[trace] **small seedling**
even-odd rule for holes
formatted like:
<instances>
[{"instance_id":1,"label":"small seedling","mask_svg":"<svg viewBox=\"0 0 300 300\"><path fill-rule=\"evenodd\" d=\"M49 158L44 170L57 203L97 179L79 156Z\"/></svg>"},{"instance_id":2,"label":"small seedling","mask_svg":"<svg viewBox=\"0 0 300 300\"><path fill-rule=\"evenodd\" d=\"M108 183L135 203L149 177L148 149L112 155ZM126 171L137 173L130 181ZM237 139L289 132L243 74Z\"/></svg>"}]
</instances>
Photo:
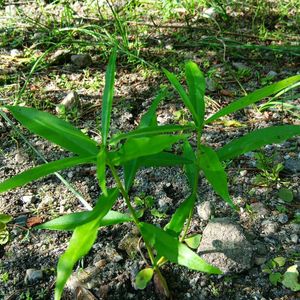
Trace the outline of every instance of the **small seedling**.
<instances>
[{"instance_id":1,"label":"small seedling","mask_svg":"<svg viewBox=\"0 0 300 300\"><path fill-rule=\"evenodd\" d=\"M101 227L133 221L142 236L148 254L150 267L148 267L137 276L137 285L142 289L154 277L156 283L162 287L166 296L171 296L160 267L169 261L186 267L190 269L211 274L222 274L219 269L209 264L188 247L185 243L189 229L197 197L200 174L204 175L215 191L233 210L238 210L229 193L224 161L231 160L247 152L259 149L266 144L279 143L300 133L300 126L294 125L274 126L256 130L234 140L215 150L203 143L202 136L205 126L221 118L244 108L286 88L300 80L300 75L293 76L251 93L221 109L210 117L205 118L205 78L195 63L190 61L185 64L185 74L188 92L181 84L173 73L163 70L189 112L192 120L186 125L174 124L158 126L156 110L165 93L161 91L151 105L149 109L142 117L138 128L133 131L110 136L110 126L116 66L116 51L113 51L107 68L101 115L101 145L67 122L47 113L31 108L15 106L5 106L13 115L20 122L29 130L73 153L74 156L44 164L23 172L0 183L0 192L5 192L61 170L84 164L96 165L96 176L102 192L93 209L89 211L68 214L35 227L39 229L62 230L73 231L69 245L58 261L55 294L55 300L61 299L64 287L76 263L89 252L95 242ZM179 205L167 224L163 229L141 220L141 216L133 206L129 193L138 169L144 167L157 167L183 166L190 189L190 194ZM111 209L121 195L130 213L129 215ZM112 174L117 187L110 190L107 186L107 174ZM174 154L171 150L174 144L183 154ZM120 179L119 168L123 171L124 183ZM197 246L199 237L195 237L192 246ZM216 295L220 292L214 291Z\"/></svg>"}]
</instances>

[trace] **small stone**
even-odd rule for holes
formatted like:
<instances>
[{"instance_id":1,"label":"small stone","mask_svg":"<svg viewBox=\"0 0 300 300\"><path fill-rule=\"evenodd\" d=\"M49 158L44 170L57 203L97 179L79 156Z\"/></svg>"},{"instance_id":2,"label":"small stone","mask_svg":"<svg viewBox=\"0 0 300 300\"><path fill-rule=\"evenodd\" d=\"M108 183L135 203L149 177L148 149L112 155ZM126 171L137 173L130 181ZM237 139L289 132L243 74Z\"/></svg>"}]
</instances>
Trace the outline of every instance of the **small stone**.
<instances>
[{"instance_id":1,"label":"small stone","mask_svg":"<svg viewBox=\"0 0 300 300\"><path fill-rule=\"evenodd\" d=\"M263 264L267 261L267 257L263 256L262 257L258 256L257 255L254 259L255 264L259 266Z\"/></svg>"},{"instance_id":2,"label":"small stone","mask_svg":"<svg viewBox=\"0 0 300 300\"><path fill-rule=\"evenodd\" d=\"M72 55L71 58L72 63L78 67L83 68L90 66L92 63L92 59L90 55L88 54L78 54L76 55Z\"/></svg>"},{"instance_id":3,"label":"small stone","mask_svg":"<svg viewBox=\"0 0 300 300\"><path fill-rule=\"evenodd\" d=\"M18 57L22 56L22 52L20 50L16 49L12 49L10 52L10 56L14 57Z\"/></svg>"},{"instance_id":4,"label":"small stone","mask_svg":"<svg viewBox=\"0 0 300 300\"><path fill-rule=\"evenodd\" d=\"M252 264L252 259L253 247L246 238L244 234L241 226L228 218L217 218L210 221L204 230L201 243L198 249L199 254L209 263L221 269L225 274L233 272L238 273L242 272L251 268Z\"/></svg>"},{"instance_id":5,"label":"small stone","mask_svg":"<svg viewBox=\"0 0 300 300\"><path fill-rule=\"evenodd\" d=\"M118 245L118 248L122 250L125 250L129 257L134 257L137 252L139 240L139 237L134 235L130 233L129 233L125 235L125 236L120 242Z\"/></svg>"},{"instance_id":6,"label":"small stone","mask_svg":"<svg viewBox=\"0 0 300 300\"><path fill-rule=\"evenodd\" d=\"M15 156L15 159L16 163L22 164L26 162L28 158L28 156L24 153L23 153L20 151L18 151Z\"/></svg>"},{"instance_id":7,"label":"small stone","mask_svg":"<svg viewBox=\"0 0 300 300\"><path fill-rule=\"evenodd\" d=\"M247 173L247 170L244 170L240 171L240 176L244 177Z\"/></svg>"},{"instance_id":8,"label":"small stone","mask_svg":"<svg viewBox=\"0 0 300 300\"><path fill-rule=\"evenodd\" d=\"M20 215L15 218L14 219L14 223L20 226L26 226L27 220L27 216L25 215Z\"/></svg>"},{"instance_id":9,"label":"small stone","mask_svg":"<svg viewBox=\"0 0 300 300\"><path fill-rule=\"evenodd\" d=\"M70 91L67 95L62 101L56 108L56 112L59 113L61 113L62 107L63 107L68 110L70 110L75 107L79 105L79 98L78 94L74 91Z\"/></svg>"},{"instance_id":10,"label":"small stone","mask_svg":"<svg viewBox=\"0 0 300 300\"><path fill-rule=\"evenodd\" d=\"M279 74L276 72L271 70L271 72L270 70L266 76L268 76L266 77L273 79L274 78Z\"/></svg>"},{"instance_id":11,"label":"small stone","mask_svg":"<svg viewBox=\"0 0 300 300\"><path fill-rule=\"evenodd\" d=\"M67 175L69 179L73 178L74 175L73 172L72 173L71 171L67 173Z\"/></svg>"},{"instance_id":12,"label":"small stone","mask_svg":"<svg viewBox=\"0 0 300 300\"><path fill-rule=\"evenodd\" d=\"M17 15L17 9L15 5L7 5L5 8L5 15L8 16L9 16L13 17Z\"/></svg>"},{"instance_id":13,"label":"small stone","mask_svg":"<svg viewBox=\"0 0 300 300\"><path fill-rule=\"evenodd\" d=\"M269 213L269 212L261 202L255 202L257 203L253 203L250 205L253 212L257 214L259 216L263 216L261 217L268 215Z\"/></svg>"},{"instance_id":14,"label":"small stone","mask_svg":"<svg viewBox=\"0 0 300 300\"><path fill-rule=\"evenodd\" d=\"M42 270L32 269L27 269L26 271L25 280L24 278L25 284L32 284L43 279L43 274Z\"/></svg>"},{"instance_id":15,"label":"small stone","mask_svg":"<svg viewBox=\"0 0 300 300\"><path fill-rule=\"evenodd\" d=\"M275 222L268 220L266 220L262 222L261 226L261 230L263 235L268 236L274 234L278 229L278 224Z\"/></svg>"},{"instance_id":16,"label":"small stone","mask_svg":"<svg viewBox=\"0 0 300 300\"><path fill-rule=\"evenodd\" d=\"M214 92L216 90L216 86L217 86L215 81L211 78L205 78L206 85L206 89L211 92Z\"/></svg>"},{"instance_id":17,"label":"small stone","mask_svg":"<svg viewBox=\"0 0 300 300\"><path fill-rule=\"evenodd\" d=\"M279 214L278 217L278 222L280 222L282 224L286 224L288 221L288 216L285 214Z\"/></svg>"},{"instance_id":18,"label":"small stone","mask_svg":"<svg viewBox=\"0 0 300 300\"><path fill-rule=\"evenodd\" d=\"M291 241L295 244L297 244L299 239L298 235L296 234L292 234L290 237Z\"/></svg>"},{"instance_id":19,"label":"small stone","mask_svg":"<svg viewBox=\"0 0 300 300\"><path fill-rule=\"evenodd\" d=\"M215 8L213 7L208 8L204 9L202 13L201 14L202 17L213 19L217 17L217 12Z\"/></svg>"},{"instance_id":20,"label":"small stone","mask_svg":"<svg viewBox=\"0 0 300 300\"><path fill-rule=\"evenodd\" d=\"M122 260L123 258L114 248L110 247L106 247L105 252L109 260L113 261L114 262L118 262Z\"/></svg>"},{"instance_id":21,"label":"small stone","mask_svg":"<svg viewBox=\"0 0 300 300\"><path fill-rule=\"evenodd\" d=\"M213 210L212 205L210 201L205 201L203 202L197 206L197 212L201 220L208 221L210 218L213 212Z\"/></svg>"},{"instance_id":22,"label":"small stone","mask_svg":"<svg viewBox=\"0 0 300 300\"><path fill-rule=\"evenodd\" d=\"M238 62L233 62L232 64L234 68L236 68L238 70L245 70L249 69L245 64Z\"/></svg>"},{"instance_id":23,"label":"small stone","mask_svg":"<svg viewBox=\"0 0 300 300\"><path fill-rule=\"evenodd\" d=\"M30 204L32 201L34 197L33 195L25 195L21 197L21 201L25 204Z\"/></svg>"},{"instance_id":24,"label":"small stone","mask_svg":"<svg viewBox=\"0 0 300 300\"><path fill-rule=\"evenodd\" d=\"M283 171L293 174L295 174L300 173L300 159L290 159L290 158L286 160L284 164L284 169Z\"/></svg>"}]
</instances>

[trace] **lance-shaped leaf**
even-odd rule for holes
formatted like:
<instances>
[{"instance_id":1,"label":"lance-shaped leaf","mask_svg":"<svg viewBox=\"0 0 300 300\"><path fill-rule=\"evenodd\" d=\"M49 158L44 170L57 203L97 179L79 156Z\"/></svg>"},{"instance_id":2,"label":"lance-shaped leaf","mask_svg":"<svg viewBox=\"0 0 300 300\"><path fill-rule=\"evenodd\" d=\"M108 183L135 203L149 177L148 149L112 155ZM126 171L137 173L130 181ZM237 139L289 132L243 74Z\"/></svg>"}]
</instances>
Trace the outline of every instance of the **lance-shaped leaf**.
<instances>
[{"instance_id":1,"label":"lance-shaped leaf","mask_svg":"<svg viewBox=\"0 0 300 300\"><path fill-rule=\"evenodd\" d=\"M106 144L110 125L111 115L112 106L114 90L115 73L116 67L116 50L114 49L110 57L106 73L105 80L105 85L102 102L102 122L101 120L102 128L101 126L102 142L105 146Z\"/></svg>"},{"instance_id":2,"label":"lance-shaped leaf","mask_svg":"<svg viewBox=\"0 0 300 300\"><path fill-rule=\"evenodd\" d=\"M274 126L256 130L245 135L230 142L217 151L217 155L221 161L231 159L236 157L240 155L260 148L265 145L275 143L280 143L296 135L300 135L300 125L282 125L280 126Z\"/></svg>"},{"instance_id":3,"label":"lance-shaped leaf","mask_svg":"<svg viewBox=\"0 0 300 300\"><path fill-rule=\"evenodd\" d=\"M192 191L192 192L196 192L198 183L197 181L199 169L198 170L198 165L195 154L192 147L188 141L185 141L183 145L183 156L191 160L191 163L185 165L184 168L186 175L188 179L188 182Z\"/></svg>"},{"instance_id":4,"label":"lance-shaped leaf","mask_svg":"<svg viewBox=\"0 0 300 300\"><path fill-rule=\"evenodd\" d=\"M191 112L194 122L195 120L196 125L199 125L200 123L200 119L196 112L192 103L189 97L186 93L185 90L178 80L175 75L165 69L163 69L167 77L175 89L176 89L185 105L189 110Z\"/></svg>"},{"instance_id":5,"label":"lance-shaped leaf","mask_svg":"<svg viewBox=\"0 0 300 300\"><path fill-rule=\"evenodd\" d=\"M234 209L236 208L231 199L229 195L227 179L227 176L223 166L219 159L217 154L210 147L201 145L200 149L199 166L208 181L212 186L215 192L220 196Z\"/></svg>"},{"instance_id":6,"label":"lance-shaped leaf","mask_svg":"<svg viewBox=\"0 0 300 300\"><path fill-rule=\"evenodd\" d=\"M128 161L124 163L123 168L124 172L125 190L128 192L130 189L133 183L135 176L136 173L139 167L139 163L138 159L133 159L135 160Z\"/></svg>"},{"instance_id":7,"label":"lance-shaped leaf","mask_svg":"<svg viewBox=\"0 0 300 300\"><path fill-rule=\"evenodd\" d=\"M177 238L175 238L163 230L151 224L145 223L143 222L139 224L142 236L151 246L155 248L159 256L167 258L170 261L187 267L190 269L208 273L213 274L219 274L223 273L216 267L210 265L185 245L179 242Z\"/></svg>"},{"instance_id":8,"label":"lance-shaped leaf","mask_svg":"<svg viewBox=\"0 0 300 300\"><path fill-rule=\"evenodd\" d=\"M199 118L200 124L199 123L200 127L202 125L204 121L205 107L204 97L205 93L205 79L203 74L198 67L196 63L190 61L185 64L185 68L186 80L188 85L189 91L189 97L196 112Z\"/></svg>"},{"instance_id":9,"label":"lance-shaped leaf","mask_svg":"<svg viewBox=\"0 0 300 300\"><path fill-rule=\"evenodd\" d=\"M59 160L41 165L25 171L17 175L0 183L0 193L5 192L12 189L17 187L22 186L30 182L56 172L62 170L73 167L77 165L83 164L96 163L96 156L90 156L88 157L73 157Z\"/></svg>"},{"instance_id":10,"label":"lance-shaped leaf","mask_svg":"<svg viewBox=\"0 0 300 300\"><path fill-rule=\"evenodd\" d=\"M205 121L205 124L211 123L221 117L232 113L244 108L249 105L257 102L278 92L286 88L295 83L300 81L300 75L296 75L283 80L266 87L257 90L247 95L232 103L220 110Z\"/></svg>"},{"instance_id":11,"label":"lance-shaped leaf","mask_svg":"<svg viewBox=\"0 0 300 300\"><path fill-rule=\"evenodd\" d=\"M107 195L106 180L106 163L107 153L105 147L101 147L99 152L97 156L96 170L98 182L101 189L104 195Z\"/></svg>"},{"instance_id":12,"label":"lance-shaped leaf","mask_svg":"<svg viewBox=\"0 0 300 300\"><path fill-rule=\"evenodd\" d=\"M73 230L77 227L86 223L95 218L95 213L92 211L83 211L85 212L80 212L64 215L34 227L34 229L62 230ZM132 219L129 215L121 213L116 211L111 210L99 221L98 227L109 226L126 222L132 221Z\"/></svg>"},{"instance_id":13,"label":"lance-shaped leaf","mask_svg":"<svg viewBox=\"0 0 300 300\"><path fill-rule=\"evenodd\" d=\"M146 156L158 153L167 148L171 147L172 145L180 140L187 138L185 135L179 135L175 136L171 135L156 135L158 136L136 138L128 139L118 152L114 153L110 156L113 164L118 165L137 158L139 157Z\"/></svg>"},{"instance_id":14,"label":"lance-shaped leaf","mask_svg":"<svg viewBox=\"0 0 300 300\"><path fill-rule=\"evenodd\" d=\"M52 115L48 113L39 111L33 108L22 107L16 106L5 106L21 124L32 132L70 151L79 155L97 155L98 151L96 142L91 139L69 123Z\"/></svg>"},{"instance_id":15,"label":"lance-shaped leaf","mask_svg":"<svg viewBox=\"0 0 300 300\"><path fill-rule=\"evenodd\" d=\"M121 134L115 136L110 140L110 144L116 144L120 141L124 139L134 138L151 136L165 133L169 133L181 131L190 131L195 129L195 127L190 125L183 126L181 125L163 125L161 126L151 126L143 128L139 128L130 132Z\"/></svg>"},{"instance_id":16,"label":"lance-shaped leaf","mask_svg":"<svg viewBox=\"0 0 300 300\"><path fill-rule=\"evenodd\" d=\"M195 194L191 194L188 198L184 200L176 210L171 219L169 223L165 226L165 230L170 230L176 233L176 236L179 236L183 228L185 222L194 206L194 205L196 198Z\"/></svg>"},{"instance_id":17,"label":"lance-shaped leaf","mask_svg":"<svg viewBox=\"0 0 300 300\"><path fill-rule=\"evenodd\" d=\"M155 98L151 104L151 105L146 113L142 116L139 126L139 128L143 128L151 126L156 126L157 124L156 110L158 106L161 101L166 95L167 93L165 89L159 92L159 93Z\"/></svg>"},{"instance_id":18,"label":"lance-shaped leaf","mask_svg":"<svg viewBox=\"0 0 300 300\"><path fill-rule=\"evenodd\" d=\"M55 291L55 300L60 300L66 282L70 275L75 264L80 258L88 253L94 243L96 239L100 220L105 216L114 204L118 196L118 192L117 188L112 190L108 191L108 197L103 196L99 199L97 204L95 208L94 208L97 213L94 218L87 223L76 227L74 231L70 241L68 247L64 253L60 258L58 262L57 269L57 277Z\"/></svg>"}]
</instances>

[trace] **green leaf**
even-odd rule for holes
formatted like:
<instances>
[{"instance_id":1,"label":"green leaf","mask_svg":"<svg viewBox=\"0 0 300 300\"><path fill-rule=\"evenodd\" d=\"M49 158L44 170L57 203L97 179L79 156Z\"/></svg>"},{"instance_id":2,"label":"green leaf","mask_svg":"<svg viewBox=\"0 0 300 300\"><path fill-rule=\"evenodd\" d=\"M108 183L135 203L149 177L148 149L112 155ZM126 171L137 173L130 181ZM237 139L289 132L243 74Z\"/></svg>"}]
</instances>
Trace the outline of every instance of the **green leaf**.
<instances>
[{"instance_id":1,"label":"green leaf","mask_svg":"<svg viewBox=\"0 0 300 300\"><path fill-rule=\"evenodd\" d=\"M259 129L252 132L234 140L230 142L217 151L218 156L221 161L231 159L236 157L240 155L260 148L265 145L275 143L280 143L296 135L300 134L300 125L281 125L279 126L274 126L262 129Z\"/></svg>"},{"instance_id":2,"label":"green leaf","mask_svg":"<svg viewBox=\"0 0 300 300\"><path fill-rule=\"evenodd\" d=\"M185 222L189 215L191 210L193 209L196 198L196 194L192 194L186 199L180 205L176 210L171 219L169 223L165 226L165 230L170 230L176 233L176 236L179 236L183 228Z\"/></svg>"},{"instance_id":3,"label":"green leaf","mask_svg":"<svg viewBox=\"0 0 300 300\"><path fill-rule=\"evenodd\" d=\"M148 167L157 167L174 166L183 165L192 163L193 162L186 157L177 155L167 152L161 152L159 153L139 158L138 160L139 162L139 166Z\"/></svg>"},{"instance_id":4,"label":"green leaf","mask_svg":"<svg viewBox=\"0 0 300 300\"><path fill-rule=\"evenodd\" d=\"M207 146L202 145L200 148L200 152L199 165L201 170L203 171L206 178L212 186L216 193L220 196L234 209L236 208L231 199L228 190L227 175L222 164L219 159L217 153Z\"/></svg>"},{"instance_id":5,"label":"green leaf","mask_svg":"<svg viewBox=\"0 0 300 300\"><path fill-rule=\"evenodd\" d=\"M292 265L294 266L289 267L285 273L284 272L282 283L284 286L290 289L295 292L300 291L300 285L298 275L299 277L299 273L297 269L297 265Z\"/></svg>"},{"instance_id":6,"label":"green leaf","mask_svg":"<svg viewBox=\"0 0 300 300\"><path fill-rule=\"evenodd\" d=\"M181 131L190 131L196 128L195 127L190 125L183 126L181 125L163 125L161 126L151 126L143 128L139 128L130 132L116 135L110 140L110 144L113 145L117 144L120 141L124 139L134 138L151 136L165 133L169 133Z\"/></svg>"},{"instance_id":7,"label":"green leaf","mask_svg":"<svg viewBox=\"0 0 300 300\"><path fill-rule=\"evenodd\" d=\"M150 212L153 217L154 215L154 217L162 219L167 218L167 214L162 212L161 212L155 208L152 208Z\"/></svg>"},{"instance_id":8,"label":"green leaf","mask_svg":"<svg viewBox=\"0 0 300 300\"><path fill-rule=\"evenodd\" d=\"M87 211L85 212L81 212L64 215L34 227L34 229L62 230L74 230L78 226L82 225L88 222L93 219L95 215L93 211ZM110 210L100 221L98 225L100 227L105 226L109 226L126 222L131 222L132 220L131 216L116 211Z\"/></svg>"},{"instance_id":9,"label":"green leaf","mask_svg":"<svg viewBox=\"0 0 300 300\"><path fill-rule=\"evenodd\" d=\"M201 241L202 235L198 234L195 234L185 238L184 241L189 247L193 249L197 249L199 246Z\"/></svg>"},{"instance_id":10,"label":"green leaf","mask_svg":"<svg viewBox=\"0 0 300 300\"><path fill-rule=\"evenodd\" d=\"M133 159L135 160L128 161L123 164L124 176L125 186L125 190L128 192L130 189L132 185L137 171L139 167L139 163L138 159Z\"/></svg>"},{"instance_id":11,"label":"green leaf","mask_svg":"<svg viewBox=\"0 0 300 300\"><path fill-rule=\"evenodd\" d=\"M198 183L194 181L198 178L198 172L199 172L197 164L197 160L194 152L192 147L188 141L185 141L183 147L183 153L184 157L188 158L193 162L188 164L187 163L184 167L184 170L186 174L188 181L188 182L193 193L195 193L197 188L197 185Z\"/></svg>"},{"instance_id":12,"label":"green leaf","mask_svg":"<svg viewBox=\"0 0 300 300\"><path fill-rule=\"evenodd\" d=\"M293 197L293 192L289 189L285 188L281 188L278 193L279 198L283 200L284 201L289 203L293 201L294 195Z\"/></svg>"},{"instance_id":13,"label":"green leaf","mask_svg":"<svg viewBox=\"0 0 300 300\"><path fill-rule=\"evenodd\" d=\"M1 230L0 233L0 245L5 245L9 240L9 232L6 230Z\"/></svg>"},{"instance_id":14,"label":"green leaf","mask_svg":"<svg viewBox=\"0 0 300 300\"><path fill-rule=\"evenodd\" d=\"M97 169L96 174L97 172L97 177L99 185L103 193L103 194L107 196L106 179L106 163L107 153L105 147L101 147L99 152L97 156L97 160L96 165Z\"/></svg>"},{"instance_id":15,"label":"green leaf","mask_svg":"<svg viewBox=\"0 0 300 300\"><path fill-rule=\"evenodd\" d=\"M48 113L39 111L33 108L22 107L16 106L5 106L22 125L34 133L64 148L65 149L77 154L86 156L89 155L97 155L98 151L96 142L91 139L69 123L54 116Z\"/></svg>"},{"instance_id":16,"label":"green leaf","mask_svg":"<svg viewBox=\"0 0 300 300\"><path fill-rule=\"evenodd\" d=\"M159 92L159 93L153 101L150 107L146 113L142 116L139 126L139 128L143 128L151 126L156 126L157 124L156 110L158 106L161 101L166 95L166 88Z\"/></svg>"},{"instance_id":17,"label":"green leaf","mask_svg":"<svg viewBox=\"0 0 300 300\"><path fill-rule=\"evenodd\" d=\"M95 214L95 218L86 223L75 228L67 249L64 253L60 258L58 262L57 269L57 277L55 291L55 300L60 300L66 282L69 277L76 262L83 256L87 254L90 250L96 239L99 225L99 223L101 220L108 212L114 204L117 198L118 194L118 189L110 190L109 189L107 197L103 196L99 199L97 204L94 210L98 214Z\"/></svg>"},{"instance_id":18,"label":"green leaf","mask_svg":"<svg viewBox=\"0 0 300 300\"><path fill-rule=\"evenodd\" d=\"M153 247L157 250L159 258L160 256L166 257L170 261L187 267L190 269L208 273L213 274L223 274L219 269L215 267L210 265L185 245L181 243L175 238L163 230L151 224L142 222L138 225L140 226L141 233L145 241L146 241Z\"/></svg>"},{"instance_id":19,"label":"green leaf","mask_svg":"<svg viewBox=\"0 0 300 300\"><path fill-rule=\"evenodd\" d=\"M189 97L186 93L183 87L178 80L175 75L165 69L163 69L164 72L171 83L175 89L176 89L185 105L189 110L190 111L197 126L200 124L200 118L197 114Z\"/></svg>"},{"instance_id":20,"label":"green leaf","mask_svg":"<svg viewBox=\"0 0 300 300\"><path fill-rule=\"evenodd\" d=\"M0 213L0 222L6 224L10 222L13 218L9 215Z\"/></svg>"},{"instance_id":21,"label":"green leaf","mask_svg":"<svg viewBox=\"0 0 300 300\"><path fill-rule=\"evenodd\" d=\"M272 285L277 286L277 283L280 282L281 282L282 278L282 277L281 273L277 272L273 273L270 273L269 275L269 279Z\"/></svg>"},{"instance_id":22,"label":"green leaf","mask_svg":"<svg viewBox=\"0 0 300 300\"><path fill-rule=\"evenodd\" d=\"M0 184L0 193L5 192L12 189L16 187L22 186L30 182L55 172L65 169L73 167L80 164L86 164L95 163L97 157L93 156L88 157L73 157L59 160L41 165L25 171L1 183Z\"/></svg>"},{"instance_id":23,"label":"green leaf","mask_svg":"<svg viewBox=\"0 0 300 300\"><path fill-rule=\"evenodd\" d=\"M116 165L122 164L127 161L135 159L139 157L146 156L158 153L167 148L171 147L172 145L180 140L187 138L185 135L179 135L175 136L171 135L158 135L153 137L148 137L136 138L128 139L118 152L112 157L112 163Z\"/></svg>"},{"instance_id":24,"label":"green leaf","mask_svg":"<svg viewBox=\"0 0 300 300\"><path fill-rule=\"evenodd\" d=\"M142 290L145 289L148 284L151 280L154 272L152 268L146 268L142 270L137 274L137 275L135 279L135 284L137 288Z\"/></svg>"},{"instance_id":25,"label":"green leaf","mask_svg":"<svg viewBox=\"0 0 300 300\"><path fill-rule=\"evenodd\" d=\"M276 263L276 264L278 267L282 267L284 266L286 262L286 258L282 257L277 257L272 260Z\"/></svg>"},{"instance_id":26,"label":"green leaf","mask_svg":"<svg viewBox=\"0 0 300 300\"><path fill-rule=\"evenodd\" d=\"M257 90L252 93L247 95L232 103L220 110L205 121L205 124L211 123L221 117L237 111L244 108L249 105L257 102L276 93L297 82L300 81L300 75L296 75L283 80L266 87Z\"/></svg>"},{"instance_id":27,"label":"green leaf","mask_svg":"<svg viewBox=\"0 0 300 300\"><path fill-rule=\"evenodd\" d=\"M102 120L101 124L102 124L101 130L102 138L102 143L106 146L110 123L112 106L114 90L115 73L116 69L116 49L114 49L110 57L105 77L105 85L102 102Z\"/></svg>"},{"instance_id":28,"label":"green leaf","mask_svg":"<svg viewBox=\"0 0 300 300\"><path fill-rule=\"evenodd\" d=\"M185 64L185 70L186 78L189 89L189 97L195 110L195 111L199 117L200 122L199 126L200 125L201 127L204 121L205 107L204 97L205 93L205 79L202 72L201 72L196 63L190 61Z\"/></svg>"}]
</instances>

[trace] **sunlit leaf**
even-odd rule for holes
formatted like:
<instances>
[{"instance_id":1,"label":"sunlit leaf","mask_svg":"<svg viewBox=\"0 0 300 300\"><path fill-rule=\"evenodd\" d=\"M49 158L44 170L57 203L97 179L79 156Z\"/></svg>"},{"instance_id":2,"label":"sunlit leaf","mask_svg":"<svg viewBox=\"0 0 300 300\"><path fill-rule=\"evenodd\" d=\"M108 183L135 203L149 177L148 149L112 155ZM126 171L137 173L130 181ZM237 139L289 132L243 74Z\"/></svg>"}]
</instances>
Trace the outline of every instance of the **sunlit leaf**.
<instances>
[{"instance_id":1,"label":"sunlit leaf","mask_svg":"<svg viewBox=\"0 0 300 300\"><path fill-rule=\"evenodd\" d=\"M145 289L148 284L152 278L154 273L152 268L146 268L142 270L137 274L137 275L135 279L135 284L138 289Z\"/></svg>"},{"instance_id":2,"label":"sunlit leaf","mask_svg":"<svg viewBox=\"0 0 300 300\"><path fill-rule=\"evenodd\" d=\"M294 266L289 267L285 273L284 272L283 277L282 284L286 287L290 289L295 292L300 291L299 273L297 269L297 265L292 265Z\"/></svg>"},{"instance_id":3,"label":"sunlit leaf","mask_svg":"<svg viewBox=\"0 0 300 300\"><path fill-rule=\"evenodd\" d=\"M22 125L34 133L64 148L65 149L77 154L86 156L89 155L96 155L98 152L97 143L91 139L69 123L52 115L48 113L39 111L33 108L22 107L16 106L5 106Z\"/></svg>"},{"instance_id":4,"label":"sunlit leaf","mask_svg":"<svg viewBox=\"0 0 300 300\"><path fill-rule=\"evenodd\" d=\"M106 180L106 163L107 153L105 148L103 147L101 147L97 157L96 168L97 166L96 172L99 185L104 195L107 195Z\"/></svg>"},{"instance_id":5,"label":"sunlit leaf","mask_svg":"<svg viewBox=\"0 0 300 300\"><path fill-rule=\"evenodd\" d=\"M0 222L5 224L8 223L13 219L12 216L5 214L0 213Z\"/></svg>"}]
</instances>

